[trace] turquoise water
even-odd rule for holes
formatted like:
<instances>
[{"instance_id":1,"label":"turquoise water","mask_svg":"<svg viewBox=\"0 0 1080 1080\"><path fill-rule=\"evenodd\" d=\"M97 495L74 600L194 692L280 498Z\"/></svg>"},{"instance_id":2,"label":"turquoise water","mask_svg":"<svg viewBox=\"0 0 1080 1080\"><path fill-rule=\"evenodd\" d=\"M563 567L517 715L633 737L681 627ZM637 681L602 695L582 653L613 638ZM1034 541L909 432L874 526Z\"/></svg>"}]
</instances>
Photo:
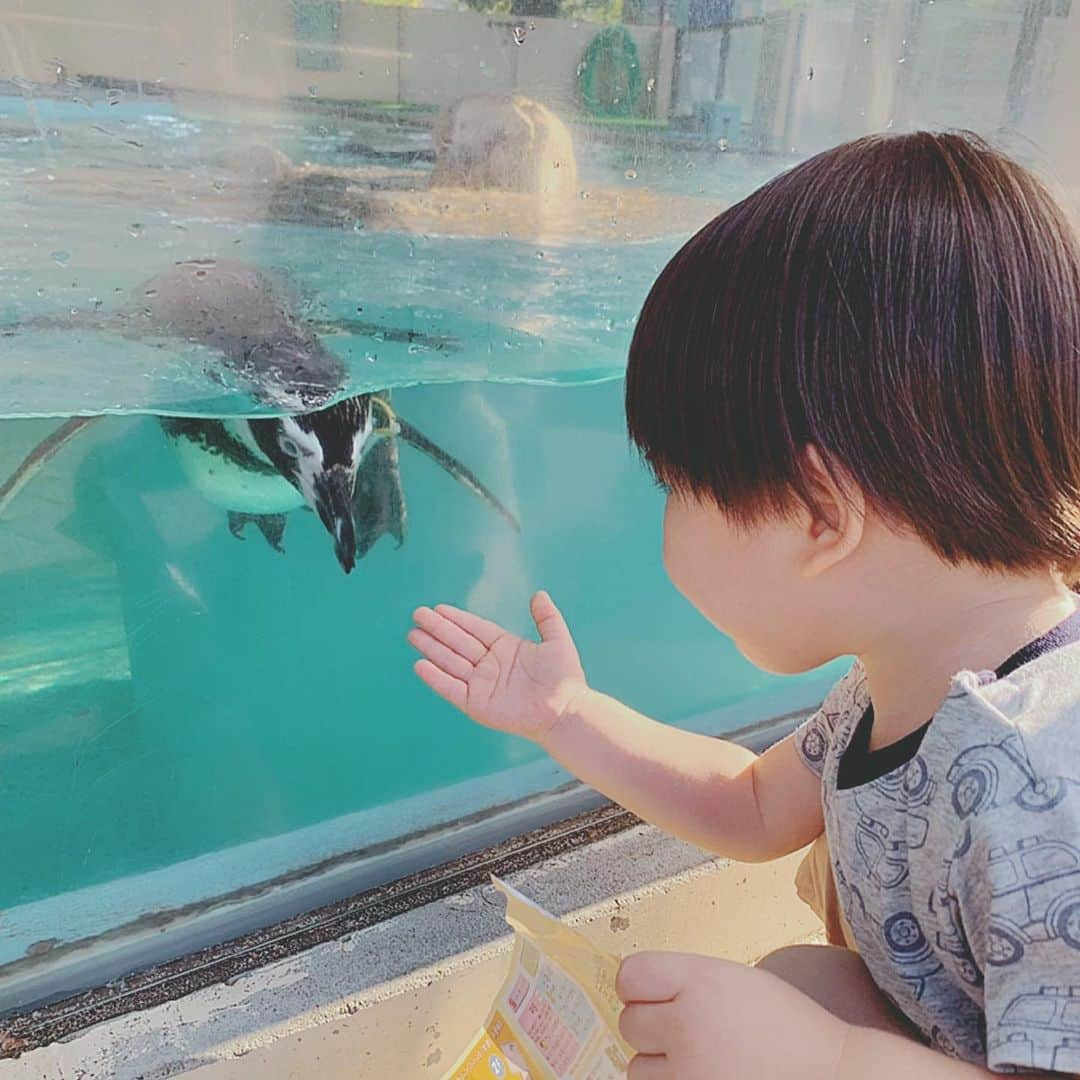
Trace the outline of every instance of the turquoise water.
<instances>
[{"instance_id":1,"label":"turquoise water","mask_svg":"<svg viewBox=\"0 0 1080 1080\"><path fill-rule=\"evenodd\" d=\"M291 513L281 555L251 529L243 543L229 534L224 514L189 486L152 412L235 414L257 409L243 391L208 378L205 355L190 347L158 349L103 333L57 329L0 336L0 477L70 413L114 413L78 437L19 493L0 519L0 905L0 963L17 958L38 940L80 938L153 910L175 907L555 786L566 779L535 747L474 727L418 684L404 637L414 605L442 600L469 606L524 632L530 590L547 587L568 613L593 684L662 719L717 729L814 702L830 674L784 682L758 673L680 599L665 579L659 557L661 499L626 444L620 376L635 314L653 276L683 238L607 246L433 237L202 219L198 209L157 214L110 204L92 209L49 191L62 166L124 157L122 135L178 170L228 139L230 130L162 112L40 102L34 127L0 136L0 321L13 328L29 317L120 305L136 285L180 258L229 255L285 274L297 285L299 314L317 321L356 318L451 340L451 350L423 349L373 333L341 333L325 339L348 364L350 392L394 386L397 411L473 469L519 515L520 535L410 447L400 451L410 535L400 551L387 538L346 578L315 515ZM280 141L314 159L332 159L347 134L300 118ZM709 194L739 195L763 178L764 165L712 166ZM606 147L586 159L582 172L617 184L634 152ZM681 159L650 159L650 184L692 194ZM372 123L364 137L390 147L416 144L416 133ZM80 898L49 910L52 923L12 914L67 896ZM0 121L28 123L24 101L0 108ZM112 134L95 132L80 111L106 115Z\"/></svg>"}]
</instances>

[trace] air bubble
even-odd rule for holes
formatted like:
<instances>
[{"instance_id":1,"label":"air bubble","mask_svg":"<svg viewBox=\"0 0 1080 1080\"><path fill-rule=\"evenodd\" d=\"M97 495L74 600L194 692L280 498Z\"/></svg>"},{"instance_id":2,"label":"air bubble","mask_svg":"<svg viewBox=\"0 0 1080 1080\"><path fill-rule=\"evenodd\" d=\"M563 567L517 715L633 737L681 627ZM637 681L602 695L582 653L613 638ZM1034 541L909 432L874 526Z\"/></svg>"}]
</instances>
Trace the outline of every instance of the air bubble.
<instances>
[{"instance_id":1,"label":"air bubble","mask_svg":"<svg viewBox=\"0 0 1080 1080\"><path fill-rule=\"evenodd\" d=\"M631 168L626 170L625 175L624 173L626 179L631 181L636 180L638 175L635 169Z\"/></svg>"},{"instance_id":2,"label":"air bubble","mask_svg":"<svg viewBox=\"0 0 1080 1080\"><path fill-rule=\"evenodd\" d=\"M516 44L520 46L525 43L527 32L525 26L515 26L513 29L513 37Z\"/></svg>"}]
</instances>

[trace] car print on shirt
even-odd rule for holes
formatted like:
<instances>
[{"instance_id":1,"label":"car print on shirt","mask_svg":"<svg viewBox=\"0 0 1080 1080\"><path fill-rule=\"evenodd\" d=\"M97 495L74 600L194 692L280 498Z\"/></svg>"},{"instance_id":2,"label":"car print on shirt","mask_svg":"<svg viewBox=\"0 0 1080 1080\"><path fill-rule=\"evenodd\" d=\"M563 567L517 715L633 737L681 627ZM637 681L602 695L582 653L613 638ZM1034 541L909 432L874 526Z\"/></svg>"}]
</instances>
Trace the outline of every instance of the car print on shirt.
<instances>
[{"instance_id":1,"label":"car print on shirt","mask_svg":"<svg viewBox=\"0 0 1080 1080\"><path fill-rule=\"evenodd\" d=\"M895 889L907 879L909 872L906 841L902 839L893 839L886 824L864 813L860 817L855 827L855 847L861 859L866 878L884 890Z\"/></svg>"},{"instance_id":2,"label":"car print on shirt","mask_svg":"<svg viewBox=\"0 0 1080 1080\"><path fill-rule=\"evenodd\" d=\"M925 845L930 823L917 809L929 805L936 788L924 760L918 755L904 768L895 770L865 785L851 789L851 797L861 813L855 828L855 848L861 858L866 877L883 889L895 889L907 879L909 872L909 852ZM882 819L892 807L900 817L888 814L901 824L899 830L893 829Z\"/></svg>"},{"instance_id":3,"label":"car print on shirt","mask_svg":"<svg viewBox=\"0 0 1080 1080\"><path fill-rule=\"evenodd\" d=\"M993 897L988 942L988 963L1001 968L1019 962L1029 944L1059 939L1074 949L1080 950L1080 849L1067 841L1033 836L1019 841L1015 846L990 848L987 871Z\"/></svg>"},{"instance_id":4,"label":"car print on shirt","mask_svg":"<svg viewBox=\"0 0 1080 1080\"><path fill-rule=\"evenodd\" d=\"M928 980L943 971L943 965L932 949L914 913L906 911L892 914L885 920L881 930L886 947L899 975L909 987L915 1000L921 1000L925 992Z\"/></svg>"},{"instance_id":5,"label":"car print on shirt","mask_svg":"<svg viewBox=\"0 0 1080 1080\"><path fill-rule=\"evenodd\" d=\"M964 819L1011 801L1026 810L1042 812L1055 808L1062 800L1067 792L1066 781L1063 777L1039 778L1029 760L1021 736L1015 732L1000 742L981 744L967 748L954 761L945 778L952 786L952 805L959 818Z\"/></svg>"},{"instance_id":6,"label":"car print on shirt","mask_svg":"<svg viewBox=\"0 0 1080 1080\"><path fill-rule=\"evenodd\" d=\"M861 892L858 887L849 881L840 861L834 859L833 866L834 876L841 907L850 926L854 927L858 921L865 922L868 917L867 907Z\"/></svg>"},{"instance_id":7,"label":"car print on shirt","mask_svg":"<svg viewBox=\"0 0 1080 1080\"><path fill-rule=\"evenodd\" d=\"M1005 1009L989 1042L989 1051L995 1059L1028 1068L1048 1068L1064 1074L1080 1073L1080 986L1043 986L1038 993L1027 993L1016 996Z\"/></svg>"},{"instance_id":8,"label":"car print on shirt","mask_svg":"<svg viewBox=\"0 0 1080 1080\"><path fill-rule=\"evenodd\" d=\"M946 870L944 883L936 885L930 897L929 908L939 927L935 934L937 948L952 958L952 967L963 982L972 987L983 986L984 977L975 960L963 928L958 896L949 889L949 873L950 865Z\"/></svg>"}]
</instances>

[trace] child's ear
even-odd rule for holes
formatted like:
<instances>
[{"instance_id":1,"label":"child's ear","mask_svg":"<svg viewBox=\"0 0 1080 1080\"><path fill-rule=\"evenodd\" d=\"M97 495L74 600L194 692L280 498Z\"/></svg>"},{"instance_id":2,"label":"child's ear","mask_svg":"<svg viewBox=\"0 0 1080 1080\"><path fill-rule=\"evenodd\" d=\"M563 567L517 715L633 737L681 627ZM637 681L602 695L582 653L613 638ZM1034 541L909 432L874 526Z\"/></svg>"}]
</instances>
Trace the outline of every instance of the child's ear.
<instances>
[{"instance_id":1,"label":"child's ear","mask_svg":"<svg viewBox=\"0 0 1080 1080\"><path fill-rule=\"evenodd\" d=\"M805 545L801 569L804 577L815 577L835 566L857 549L863 537L865 522L865 498L858 485L836 468L829 469L817 448L811 445L805 449L803 467L809 493L813 501L813 508L807 507L800 512L799 519L804 531Z\"/></svg>"}]
</instances>

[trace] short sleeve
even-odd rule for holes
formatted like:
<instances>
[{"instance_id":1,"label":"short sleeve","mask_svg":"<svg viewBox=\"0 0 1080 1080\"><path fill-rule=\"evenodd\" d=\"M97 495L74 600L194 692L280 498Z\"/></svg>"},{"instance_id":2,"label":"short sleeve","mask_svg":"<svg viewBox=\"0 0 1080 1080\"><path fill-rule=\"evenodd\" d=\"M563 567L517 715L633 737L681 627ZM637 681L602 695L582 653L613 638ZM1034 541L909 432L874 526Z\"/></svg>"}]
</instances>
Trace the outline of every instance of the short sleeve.
<instances>
[{"instance_id":1,"label":"short sleeve","mask_svg":"<svg viewBox=\"0 0 1080 1080\"><path fill-rule=\"evenodd\" d=\"M1080 1074L1080 778L1023 776L1031 767L1022 750L1014 753L1008 741L964 760L964 774L953 776L960 814L968 812L954 875L961 918L983 985L988 1068L999 1073L1032 1070L1069 1075ZM983 798L977 801L968 797L977 787Z\"/></svg>"},{"instance_id":2,"label":"short sleeve","mask_svg":"<svg viewBox=\"0 0 1080 1080\"><path fill-rule=\"evenodd\" d=\"M797 753L807 767L819 776L823 774L825 759L841 721L855 709L858 689L865 682L861 667L857 663L831 690L820 707L795 730L794 737Z\"/></svg>"}]
</instances>

